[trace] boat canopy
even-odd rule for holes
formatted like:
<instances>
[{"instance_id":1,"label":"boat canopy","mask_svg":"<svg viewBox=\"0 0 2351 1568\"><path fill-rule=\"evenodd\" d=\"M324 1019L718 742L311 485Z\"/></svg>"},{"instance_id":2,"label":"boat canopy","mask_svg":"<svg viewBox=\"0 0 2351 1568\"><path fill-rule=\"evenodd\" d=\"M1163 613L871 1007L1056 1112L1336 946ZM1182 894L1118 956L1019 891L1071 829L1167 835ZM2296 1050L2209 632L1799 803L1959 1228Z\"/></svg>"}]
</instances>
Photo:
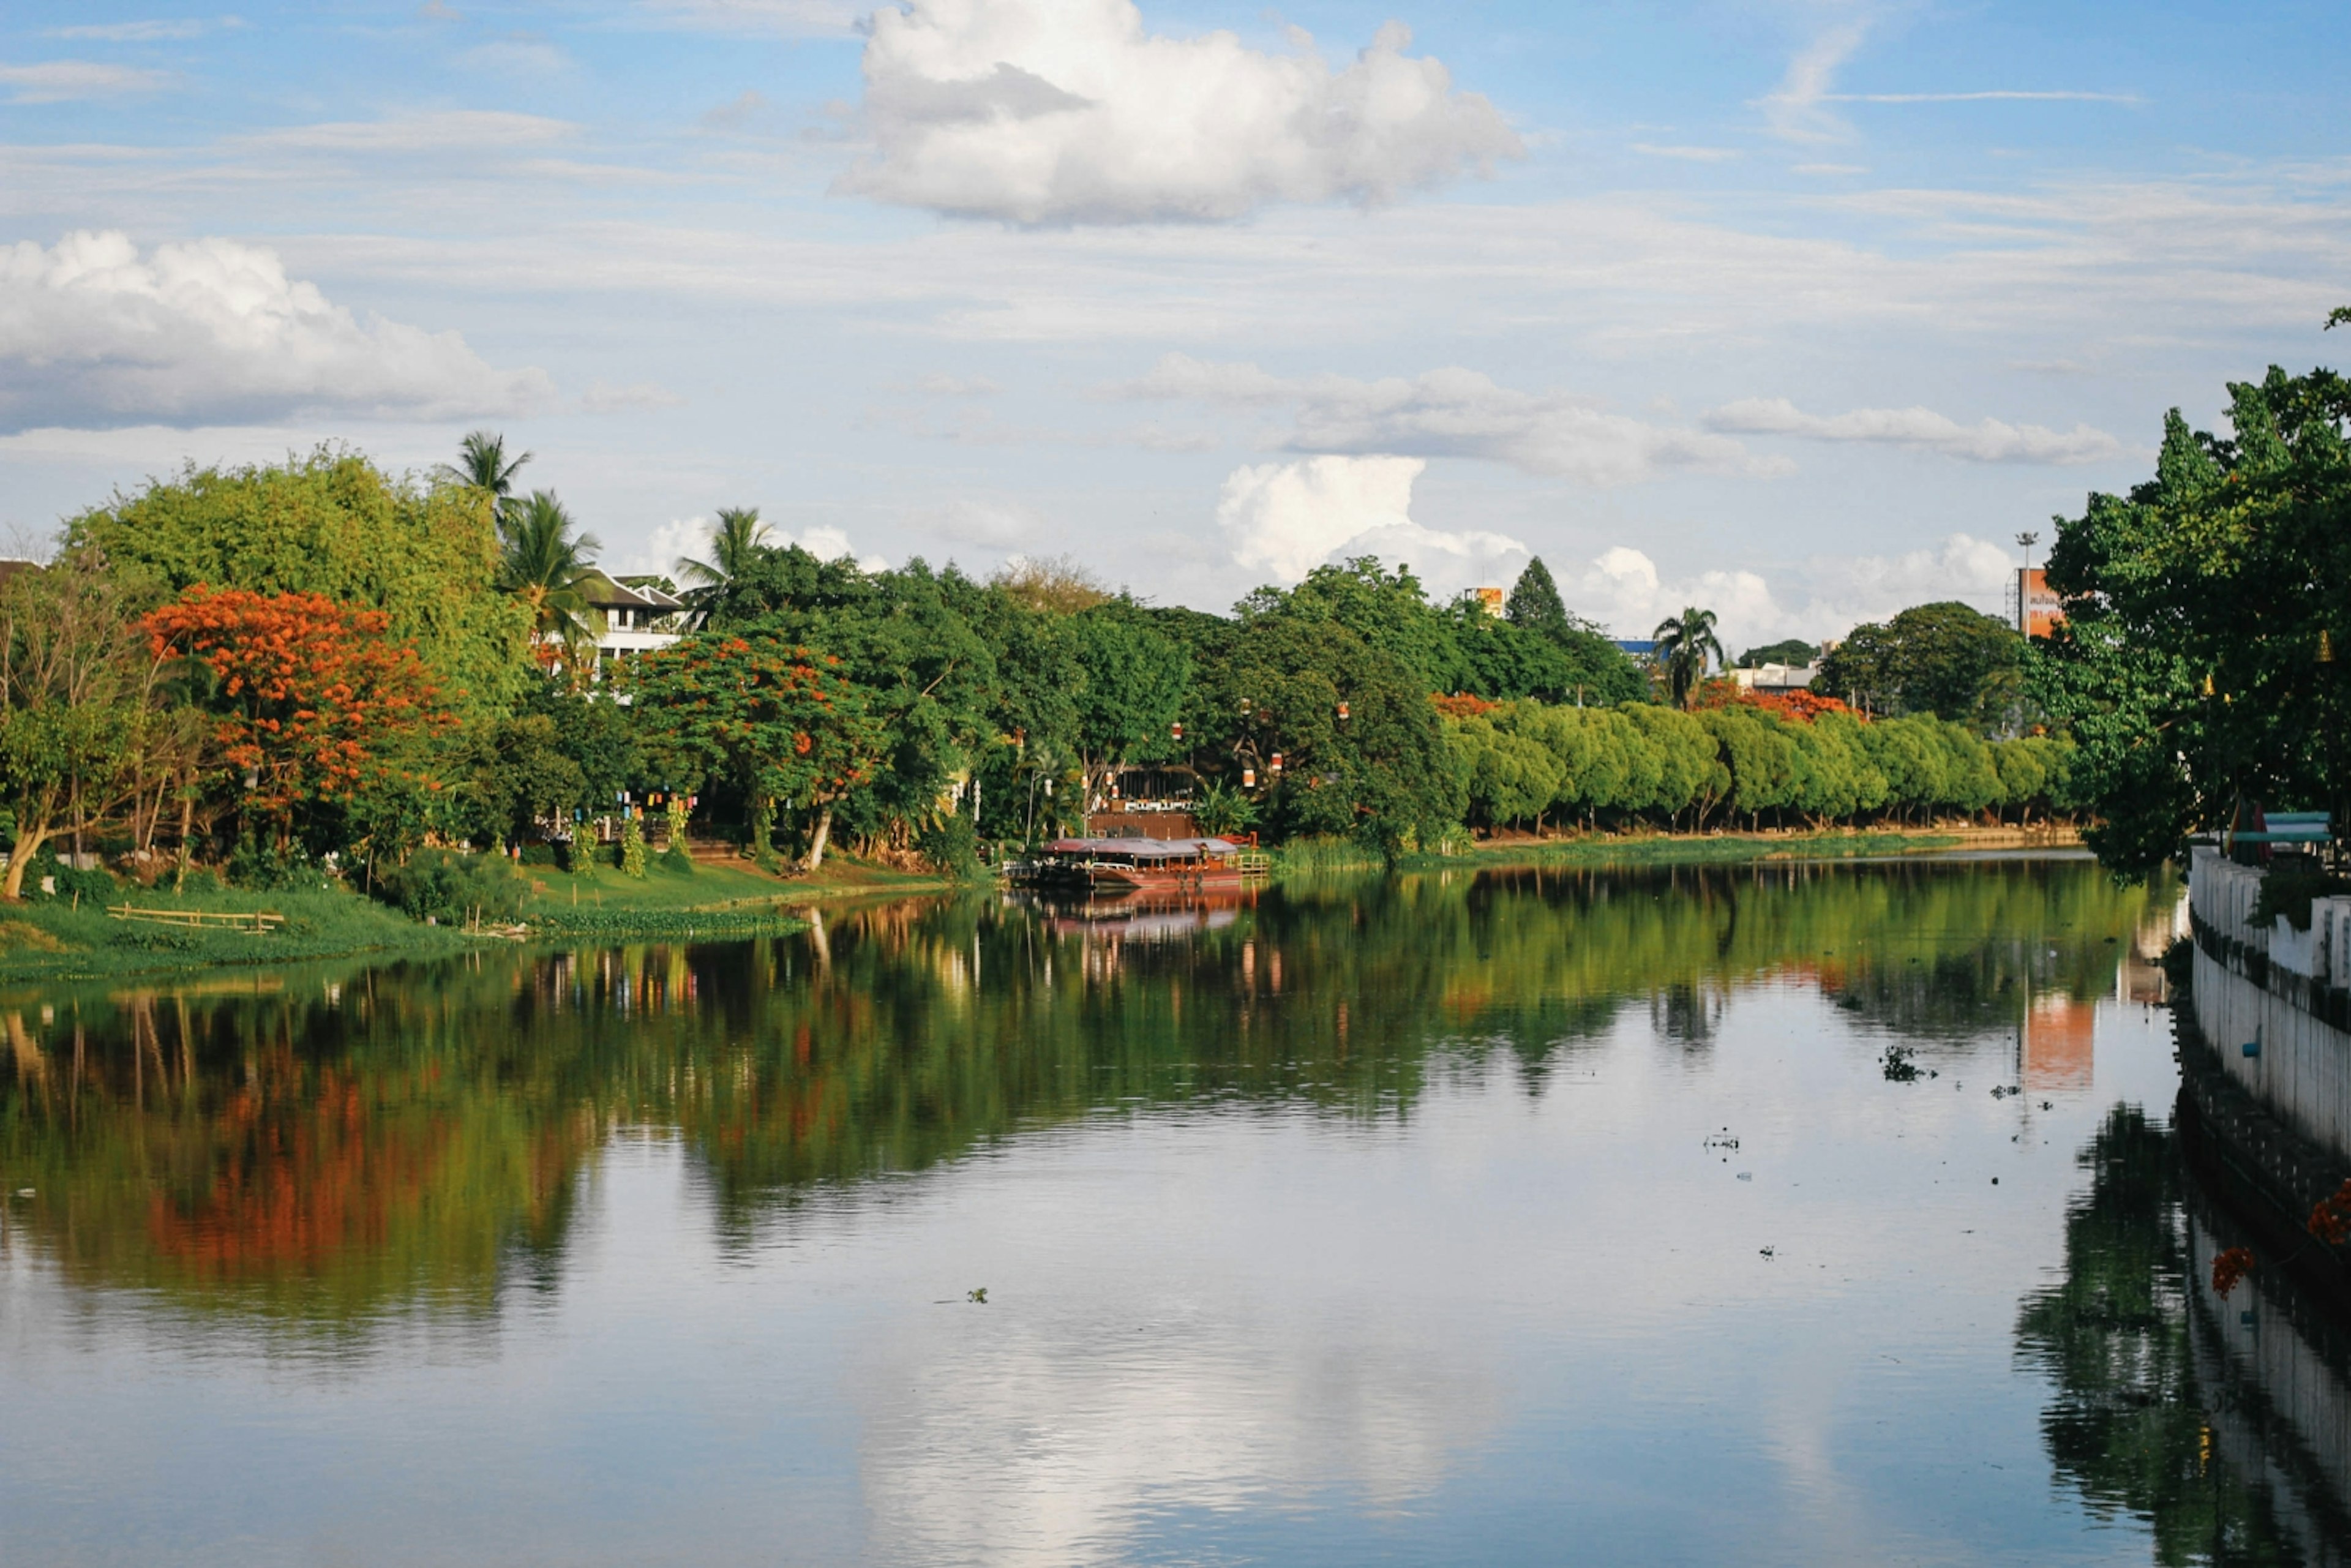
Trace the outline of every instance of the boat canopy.
<instances>
[{"instance_id":1,"label":"boat canopy","mask_svg":"<svg viewBox=\"0 0 2351 1568\"><path fill-rule=\"evenodd\" d=\"M1189 838L1165 840L1135 838L1070 838L1053 841L1044 846L1044 852L1058 856L1123 855L1140 862L1174 861L1237 853L1240 846L1222 838Z\"/></svg>"}]
</instances>

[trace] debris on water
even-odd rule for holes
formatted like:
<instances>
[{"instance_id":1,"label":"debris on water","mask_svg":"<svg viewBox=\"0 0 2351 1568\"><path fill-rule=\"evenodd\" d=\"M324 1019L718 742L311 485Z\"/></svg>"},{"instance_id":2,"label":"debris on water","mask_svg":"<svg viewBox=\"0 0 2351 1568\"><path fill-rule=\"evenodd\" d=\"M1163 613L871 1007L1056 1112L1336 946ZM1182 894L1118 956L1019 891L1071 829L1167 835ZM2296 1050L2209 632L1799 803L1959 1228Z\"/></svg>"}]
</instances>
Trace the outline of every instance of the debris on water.
<instances>
[{"instance_id":1,"label":"debris on water","mask_svg":"<svg viewBox=\"0 0 2351 1568\"><path fill-rule=\"evenodd\" d=\"M1914 1082L1921 1076L1921 1069L1913 1061L1914 1052L1910 1048L1899 1045L1888 1045L1880 1058L1883 1077L1889 1082Z\"/></svg>"},{"instance_id":2,"label":"debris on water","mask_svg":"<svg viewBox=\"0 0 2351 1568\"><path fill-rule=\"evenodd\" d=\"M1991 1185L2000 1185L2000 1177L1994 1176L1991 1178Z\"/></svg>"},{"instance_id":3,"label":"debris on water","mask_svg":"<svg viewBox=\"0 0 2351 1568\"><path fill-rule=\"evenodd\" d=\"M1704 1141L1704 1146L1710 1150L1734 1150L1740 1147L1739 1140L1730 1134L1727 1127L1717 1134L1708 1135Z\"/></svg>"},{"instance_id":4,"label":"debris on water","mask_svg":"<svg viewBox=\"0 0 2351 1568\"><path fill-rule=\"evenodd\" d=\"M1775 1248L1769 1246L1760 1249L1760 1255L1767 1260L1775 1257Z\"/></svg>"},{"instance_id":5,"label":"debris on water","mask_svg":"<svg viewBox=\"0 0 2351 1568\"><path fill-rule=\"evenodd\" d=\"M987 1290L984 1287L974 1289L967 1292L967 1300L971 1302L978 1304L987 1304Z\"/></svg>"},{"instance_id":6,"label":"debris on water","mask_svg":"<svg viewBox=\"0 0 2351 1568\"><path fill-rule=\"evenodd\" d=\"M2048 1111L2052 1109L2052 1103L2046 1100L2040 1102L2040 1108L2043 1111Z\"/></svg>"},{"instance_id":7,"label":"debris on water","mask_svg":"<svg viewBox=\"0 0 2351 1568\"><path fill-rule=\"evenodd\" d=\"M37 1189L29 1186L17 1189L15 1196L19 1198L31 1198L35 1197Z\"/></svg>"},{"instance_id":8,"label":"debris on water","mask_svg":"<svg viewBox=\"0 0 2351 1568\"><path fill-rule=\"evenodd\" d=\"M1742 1181L1752 1181L1752 1172L1742 1171L1737 1174L1736 1179Z\"/></svg>"}]
</instances>

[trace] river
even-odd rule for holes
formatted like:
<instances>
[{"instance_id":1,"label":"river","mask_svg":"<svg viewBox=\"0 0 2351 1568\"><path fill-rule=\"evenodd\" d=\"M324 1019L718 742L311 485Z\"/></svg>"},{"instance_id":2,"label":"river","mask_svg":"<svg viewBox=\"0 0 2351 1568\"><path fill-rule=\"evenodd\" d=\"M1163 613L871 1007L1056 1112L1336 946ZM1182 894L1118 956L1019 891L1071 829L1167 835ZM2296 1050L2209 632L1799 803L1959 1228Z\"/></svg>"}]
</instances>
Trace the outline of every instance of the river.
<instances>
[{"instance_id":1,"label":"river","mask_svg":"<svg viewBox=\"0 0 2351 1568\"><path fill-rule=\"evenodd\" d=\"M493 953L434 965L337 966L0 994L0 1561L32 1563L2173 1563L2341 1561L2348 1487L2262 1411L2252 1297L2200 1294L2190 1259L2216 1224L2169 1147L2176 1071L2158 956L2175 931L2178 887L2120 889L2082 862L1984 861L1630 873L1501 871L1295 884L1217 907L1087 912L971 896L834 910L804 936Z\"/></svg>"}]
</instances>

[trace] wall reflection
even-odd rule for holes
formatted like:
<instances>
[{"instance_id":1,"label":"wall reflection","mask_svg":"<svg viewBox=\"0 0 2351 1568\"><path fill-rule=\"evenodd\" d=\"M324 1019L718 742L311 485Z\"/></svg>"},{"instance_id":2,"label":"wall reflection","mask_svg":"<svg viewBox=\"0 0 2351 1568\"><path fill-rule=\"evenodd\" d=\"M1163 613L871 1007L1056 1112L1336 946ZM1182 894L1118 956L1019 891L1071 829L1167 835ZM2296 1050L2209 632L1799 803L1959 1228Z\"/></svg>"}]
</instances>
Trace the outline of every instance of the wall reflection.
<instances>
[{"instance_id":1,"label":"wall reflection","mask_svg":"<svg viewBox=\"0 0 2351 1568\"><path fill-rule=\"evenodd\" d=\"M2090 1187L2067 1214L2064 1277L2024 1303L2016 1331L2019 1358L2049 1376L2055 1391L2042 1425L2056 1476L2100 1513L2130 1515L2151 1526L2159 1563L2337 1564L2351 1560L2351 1342L2337 1317L2276 1272L2239 1281L2226 1299L2211 1288L2212 1256L2242 1239L2187 1173L2171 1134L2135 1107L2117 1107L2077 1160L2090 1175Z\"/></svg>"}]
</instances>

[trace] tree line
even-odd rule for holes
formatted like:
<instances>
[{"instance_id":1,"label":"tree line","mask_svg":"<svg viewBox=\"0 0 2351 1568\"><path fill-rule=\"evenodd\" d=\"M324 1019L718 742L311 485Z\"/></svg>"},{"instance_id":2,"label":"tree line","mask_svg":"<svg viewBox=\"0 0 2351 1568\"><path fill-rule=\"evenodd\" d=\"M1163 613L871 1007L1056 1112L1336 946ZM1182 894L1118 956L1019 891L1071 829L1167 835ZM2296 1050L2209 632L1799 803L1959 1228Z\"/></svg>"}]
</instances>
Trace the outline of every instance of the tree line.
<instances>
[{"instance_id":1,"label":"tree line","mask_svg":"<svg viewBox=\"0 0 2351 1568\"><path fill-rule=\"evenodd\" d=\"M518 489L529 456L477 432L452 465L423 476L392 476L356 452L329 447L279 465L189 469L122 492L68 521L53 559L0 583L0 838L15 847L1 896L66 847L151 872L214 862L254 879L325 864L375 879L424 846L578 843L610 827L641 866L649 810L683 831L735 839L756 859L819 864L830 846L967 867L985 842L1024 842L1078 824L1130 768L1161 769L1208 831L1354 837L1392 854L1437 842L1461 825L1814 823L2067 807L2065 752L2056 741L1982 738L2016 716L1989 696L2015 659L1953 673L1950 653L1897 618L1875 639L1863 706L1747 704L1711 675L1726 661L1709 612L1693 609L1662 625L1652 666L1569 612L1541 561L1530 564L1497 616L1472 598L1434 601L1411 572L1365 557L1249 594L1226 616L1147 603L1066 561L1017 562L986 580L916 559L889 570L821 559L778 536L749 507L723 510L705 558L647 580L681 599L674 646L599 661L596 549L553 491ZM1959 606L1931 606L1934 631L1955 622L1996 650L1999 622Z\"/></svg>"}]
</instances>

